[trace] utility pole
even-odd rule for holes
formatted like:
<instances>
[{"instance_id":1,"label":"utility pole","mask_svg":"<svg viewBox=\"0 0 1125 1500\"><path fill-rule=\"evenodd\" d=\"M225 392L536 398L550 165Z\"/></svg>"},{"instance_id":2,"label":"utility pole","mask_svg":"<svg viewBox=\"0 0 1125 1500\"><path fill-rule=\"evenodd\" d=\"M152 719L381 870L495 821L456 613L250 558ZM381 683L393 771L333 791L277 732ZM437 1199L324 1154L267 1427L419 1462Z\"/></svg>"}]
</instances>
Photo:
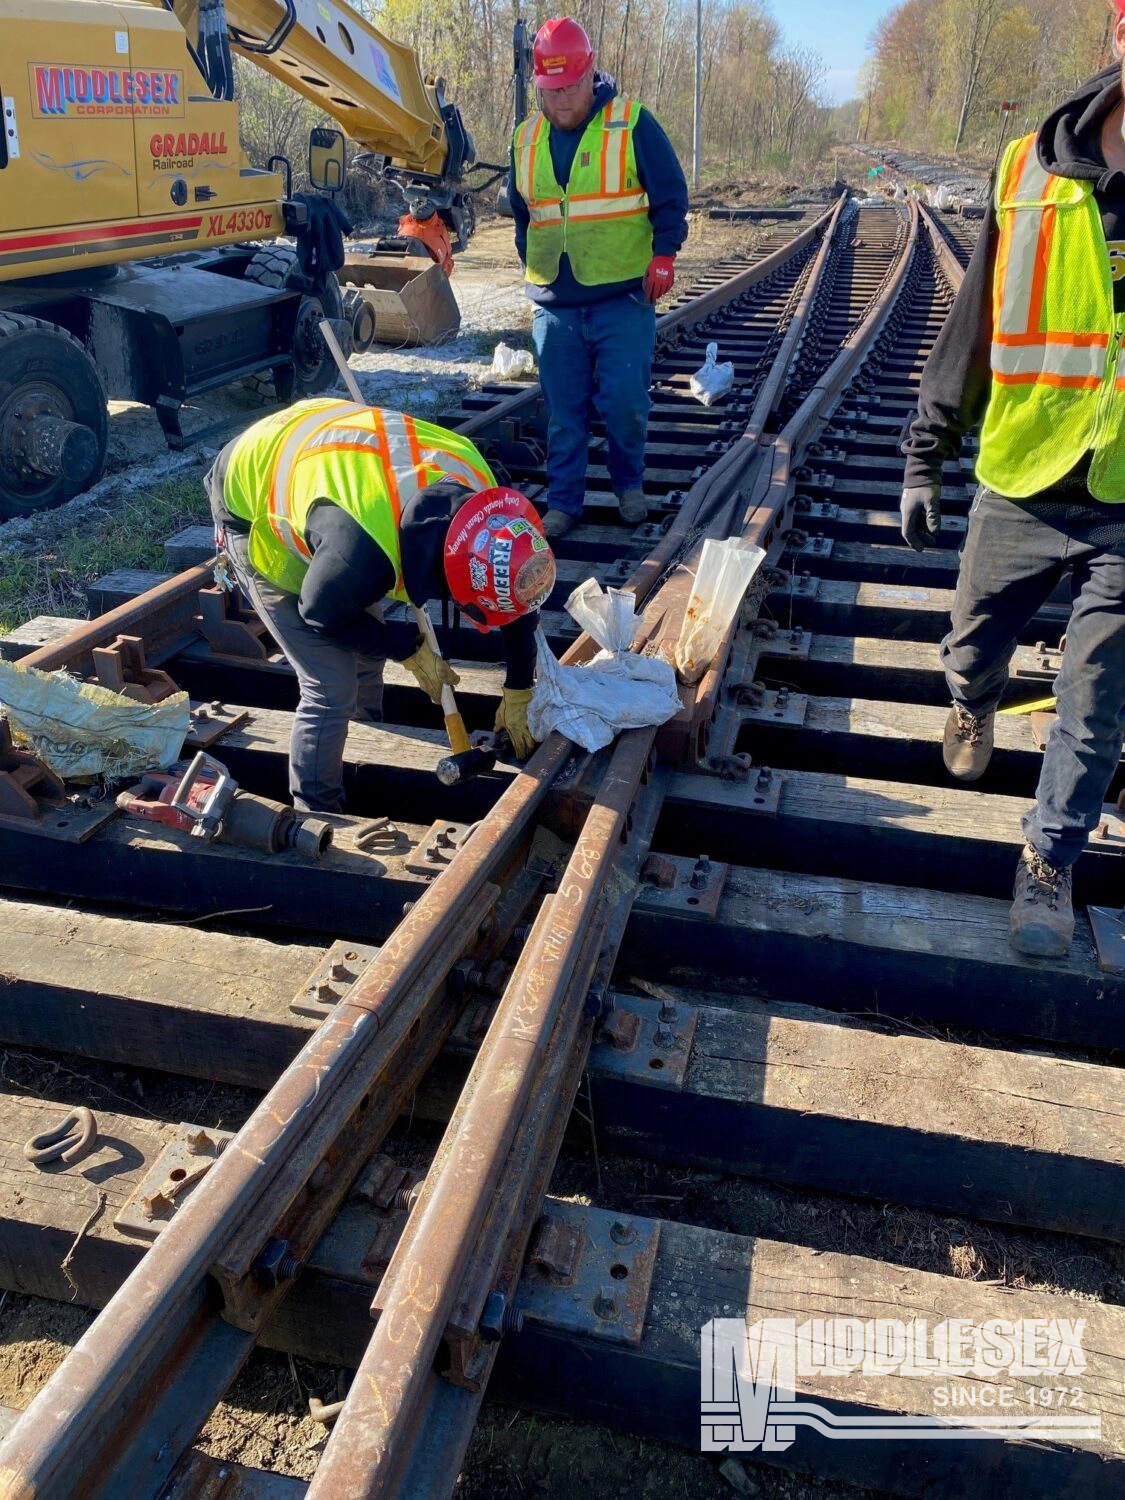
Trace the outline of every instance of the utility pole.
<instances>
[{"instance_id":1,"label":"utility pole","mask_svg":"<svg viewBox=\"0 0 1125 1500\"><path fill-rule=\"evenodd\" d=\"M702 107L701 91L702 77L702 0L696 0L695 69L694 113L693 130L693 159L692 180L693 188L698 191L700 184L702 145L701 117Z\"/></svg>"}]
</instances>

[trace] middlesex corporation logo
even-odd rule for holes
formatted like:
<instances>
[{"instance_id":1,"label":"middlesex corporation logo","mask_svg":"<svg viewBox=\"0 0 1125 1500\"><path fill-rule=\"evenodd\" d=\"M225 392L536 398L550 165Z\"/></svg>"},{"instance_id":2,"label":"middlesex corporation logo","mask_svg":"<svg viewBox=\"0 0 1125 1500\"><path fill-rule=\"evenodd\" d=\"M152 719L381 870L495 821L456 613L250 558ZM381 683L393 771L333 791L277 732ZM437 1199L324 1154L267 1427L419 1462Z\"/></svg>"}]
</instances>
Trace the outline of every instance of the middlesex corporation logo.
<instances>
[{"instance_id":1,"label":"middlesex corporation logo","mask_svg":"<svg viewBox=\"0 0 1125 1500\"><path fill-rule=\"evenodd\" d=\"M767 1318L748 1325L737 1318L712 1319L701 1330L701 1445L704 1451L782 1451L794 1443L799 1427L811 1428L824 1437L843 1439L1001 1439L1031 1437L1078 1440L1100 1438L1101 1420L1087 1411L1081 1381L1087 1362L1081 1346L1086 1319L993 1319L977 1325L966 1319L947 1319L930 1326L927 1320L834 1318L805 1320ZM920 1415L842 1415L815 1401L796 1399L797 1380L839 1380L838 1401L853 1407L866 1405L862 1379L893 1376L923 1382Z\"/></svg>"},{"instance_id":2,"label":"middlesex corporation logo","mask_svg":"<svg viewBox=\"0 0 1125 1500\"><path fill-rule=\"evenodd\" d=\"M179 116L183 114L183 73L179 70L124 69L116 67L57 66L30 64L32 111L37 118L61 118L71 116Z\"/></svg>"}]
</instances>

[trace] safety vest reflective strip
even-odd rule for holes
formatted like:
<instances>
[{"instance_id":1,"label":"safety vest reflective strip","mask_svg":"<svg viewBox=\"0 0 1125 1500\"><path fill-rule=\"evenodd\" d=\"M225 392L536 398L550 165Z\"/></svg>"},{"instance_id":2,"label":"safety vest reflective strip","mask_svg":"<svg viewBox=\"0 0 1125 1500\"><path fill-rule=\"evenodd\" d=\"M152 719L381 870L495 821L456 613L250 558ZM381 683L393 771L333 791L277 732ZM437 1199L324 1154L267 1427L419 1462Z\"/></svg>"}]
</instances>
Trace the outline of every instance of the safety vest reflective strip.
<instances>
[{"instance_id":1,"label":"safety vest reflective strip","mask_svg":"<svg viewBox=\"0 0 1125 1500\"><path fill-rule=\"evenodd\" d=\"M307 562L312 554L292 522L290 486L296 467L304 457L340 451L374 451L382 461L382 469L396 533L400 529L403 506L429 484L445 476L475 490L491 487L492 478L467 460L439 450L420 448L414 419L399 413L339 402L327 415L322 410L308 417L287 436L278 453L271 490L269 521L275 536L286 549ZM399 567L395 589L403 591L403 578Z\"/></svg>"},{"instance_id":2,"label":"safety vest reflective strip","mask_svg":"<svg viewBox=\"0 0 1125 1500\"><path fill-rule=\"evenodd\" d=\"M517 188L529 207L530 226L561 222L563 217L562 197L533 201L533 185L535 181L535 164L541 136L546 125L546 118L541 112L524 122L519 134L520 149L517 153L517 172L522 161L527 163L527 181L517 181Z\"/></svg>"},{"instance_id":3,"label":"safety vest reflective strip","mask_svg":"<svg viewBox=\"0 0 1125 1500\"><path fill-rule=\"evenodd\" d=\"M615 96L608 105L603 124L603 137L601 157L601 192L603 196L616 196L620 194L626 179L626 167L629 132L628 128L632 110L632 100Z\"/></svg>"},{"instance_id":4,"label":"safety vest reflective strip","mask_svg":"<svg viewBox=\"0 0 1125 1500\"><path fill-rule=\"evenodd\" d=\"M547 122L542 112L530 118L517 130L516 141L517 188L529 209L530 228L559 223L565 218L587 221L618 218L648 213L649 201L644 189L626 189L628 157L634 102L616 95L604 109L599 167L599 190L586 194L565 193L564 197L535 198L537 152L543 148L541 138Z\"/></svg>"},{"instance_id":5,"label":"safety vest reflective strip","mask_svg":"<svg viewBox=\"0 0 1125 1500\"><path fill-rule=\"evenodd\" d=\"M290 484L293 468L302 452L321 429L331 427L349 414L358 414L368 409L352 403L334 403L328 409L322 408L306 416L293 427L278 448L271 478L267 515L271 529L282 546L303 560L310 561L312 553L292 523Z\"/></svg>"},{"instance_id":6,"label":"safety vest reflective strip","mask_svg":"<svg viewBox=\"0 0 1125 1500\"><path fill-rule=\"evenodd\" d=\"M1097 387L1104 378L1109 340L1108 333L1065 334L1041 328L1047 274L1058 209L1050 197L1056 180L1038 161L1034 135L1020 144L1006 179L998 185L997 202L1002 211L994 283L993 336L991 363L993 379L1002 384L1043 384L1061 388L1088 389Z\"/></svg>"}]
</instances>

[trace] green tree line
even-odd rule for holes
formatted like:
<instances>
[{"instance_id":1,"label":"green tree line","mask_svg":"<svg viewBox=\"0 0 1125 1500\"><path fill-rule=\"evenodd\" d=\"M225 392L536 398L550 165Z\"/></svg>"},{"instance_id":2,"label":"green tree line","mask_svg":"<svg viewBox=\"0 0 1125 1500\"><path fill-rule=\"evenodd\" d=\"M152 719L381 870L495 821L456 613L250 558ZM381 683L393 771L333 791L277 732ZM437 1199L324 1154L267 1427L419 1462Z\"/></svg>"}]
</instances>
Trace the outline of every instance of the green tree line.
<instances>
[{"instance_id":1,"label":"green tree line","mask_svg":"<svg viewBox=\"0 0 1125 1500\"><path fill-rule=\"evenodd\" d=\"M862 76L857 125L862 140L896 140L925 148L991 148L999 133L1001 103L1017 103L1010 134L1028 131L1058 102L1111 60L1112 16L1105 0L920 0L907 0L891 9L875 29L872 54Z\"/></svg>"},{"instance_id":2,"label":"green tree line","mask_svg":"<svg viewBox=\"0 0 1125 1500\"><path fill-rule=\"evenodd\" d=\"M831 137L831 121L820 92L825 66L816 53L786 45L781 29L762 0L704 0L702 28L702 160L705 175L738 175L770 168L797 170L818 160ZM446 79L448 97L458 102L482 160L504 161L515 122L512 77L512 33L520 6L485 0L362 0L356 6L385 34L416 49L424 73ZM571 11L589 31L600 66L616 76L619 88L645 103L663 123L686 167L691 160L695 63L695 0L579 0ZM238 78L244 147L256 163L278 150L302 163L312 108L260 70L240 60ZM532 30L560 7L522 14Z\"/></svg>"}]
</instances>

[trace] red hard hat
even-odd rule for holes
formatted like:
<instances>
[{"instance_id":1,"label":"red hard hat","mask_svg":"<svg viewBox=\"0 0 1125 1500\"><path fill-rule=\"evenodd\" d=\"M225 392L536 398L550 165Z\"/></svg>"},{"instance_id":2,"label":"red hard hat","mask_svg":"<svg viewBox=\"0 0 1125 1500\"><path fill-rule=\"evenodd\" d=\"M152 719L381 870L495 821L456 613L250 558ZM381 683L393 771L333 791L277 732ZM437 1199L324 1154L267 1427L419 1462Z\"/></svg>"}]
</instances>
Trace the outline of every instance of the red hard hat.
<instances>
[{"instance_id":1,"label":"red hard hat","mask_svg":"<svg viewBox=\"0 0 1125 1500\"><path fill-rule=\"evenodd\" d=\"M548 19L538 31L533 44L534 84L537 88L548 90L568 87L578 82L592 65L594 56L589 37L579 22L570 17Z\"/></svg>"},{"instance_id":2,"label":"red hard hat","mask_svg":"<svg viewBox=\"0 0 1125 1500\"><path fill-rule=\"evenodd\" d=\"M485 632L493 626L502 626L542 606L554 586L556 572L554 555L542 530L539 516L529 501L515 489L496 486L477 493L458 510L451 521L444 548L444 569L451 596L479 631Z\"/></svg>"}]
</instances>

